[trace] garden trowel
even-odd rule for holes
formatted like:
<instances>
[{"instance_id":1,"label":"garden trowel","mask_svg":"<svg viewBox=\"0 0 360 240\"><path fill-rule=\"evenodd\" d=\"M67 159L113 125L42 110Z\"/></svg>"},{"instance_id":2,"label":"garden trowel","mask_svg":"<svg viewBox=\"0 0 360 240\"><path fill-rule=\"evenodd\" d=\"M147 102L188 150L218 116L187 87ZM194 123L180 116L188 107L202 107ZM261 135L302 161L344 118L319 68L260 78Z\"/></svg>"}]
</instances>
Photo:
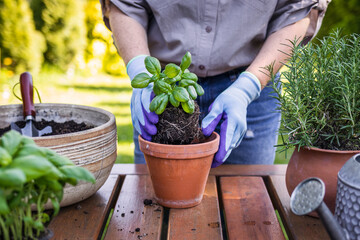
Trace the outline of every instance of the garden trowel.
<instances>
[{"instance_id":1,"label":"garden trowel","mask_svg":"<svg viewBox=\"0 0 360 240\"><path fill-rule=\"evenodd\" d=\"M20 83L21 93L23 104L23 113L24 119L26 123L25 127L21 128L17 126L14 122L11 125L11 129L19 132L23 135L30 137L37 137L46 134L52 133L52 130L51 126L47 126L41 130L38 130L34 125L36 114L33 101L33 85L31 73L25 72L20 75Z\"/></svg>"}]
</instances>

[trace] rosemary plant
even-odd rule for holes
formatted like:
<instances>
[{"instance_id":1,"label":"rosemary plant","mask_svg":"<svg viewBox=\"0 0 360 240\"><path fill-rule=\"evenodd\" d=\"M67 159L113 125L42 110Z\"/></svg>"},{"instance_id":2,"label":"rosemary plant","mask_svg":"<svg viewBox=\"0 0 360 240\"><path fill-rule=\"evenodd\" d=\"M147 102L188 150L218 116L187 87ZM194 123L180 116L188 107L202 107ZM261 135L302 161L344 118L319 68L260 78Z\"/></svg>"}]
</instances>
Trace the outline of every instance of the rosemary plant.
<instances>
[{"instance_id":1,"label":"rosemary plant","mask_svg":"<svg viewBox=\"0 0 360 240\"><path fill-rule=\"evenodd\" d=\"M298 45L297 40L291 41L292 53L288 55L288 60L286 64L286 70L280 74L283 81L283 91L279 90L274 82L273 88L276 93L282 115L281 134L286 134L290 137L284 140L282 147L289 148L294 146L301 147L305 146L336 150L360 150L360 35L356 33L343 37L338 29L328 36L322 39L319 44L310 43L306 46Z\"/></svg>"}]
</instances>

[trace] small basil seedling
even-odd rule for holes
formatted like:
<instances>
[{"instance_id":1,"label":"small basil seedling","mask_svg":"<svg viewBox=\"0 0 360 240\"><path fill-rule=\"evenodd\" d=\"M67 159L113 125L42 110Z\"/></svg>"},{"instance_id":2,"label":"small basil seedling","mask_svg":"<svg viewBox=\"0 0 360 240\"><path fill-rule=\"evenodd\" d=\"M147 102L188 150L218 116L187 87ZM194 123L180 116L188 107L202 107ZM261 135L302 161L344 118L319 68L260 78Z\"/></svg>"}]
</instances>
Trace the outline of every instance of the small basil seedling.
<instances>
[{"instance_id":1,"label":"small basil seedling","mask_svg":"<svg viewBox=\"0 0 360 240\"><path fill-rule=\"evenodd\" d=\"M195 74L190 72L188 69L191 63L191 55L188 51L182 58L180 66L173 63L167 64L161 73L161 66L159 60L153 57L149 56L145 58L145 66L147 70L152 76L146 73L141 73L135 76L131 83L132 88L145 88L151 83L153 83L153 90L156 96L155 96L150 105L150 111L154 112L159 115L164 112L165 109L169 102L175 107L179 107L181 105L182 109L187 113L192 114L195 109L195 104L194 100L199 96L204 95L204 90L197 82L198 78Z\"/></svg>"}]
</instances>

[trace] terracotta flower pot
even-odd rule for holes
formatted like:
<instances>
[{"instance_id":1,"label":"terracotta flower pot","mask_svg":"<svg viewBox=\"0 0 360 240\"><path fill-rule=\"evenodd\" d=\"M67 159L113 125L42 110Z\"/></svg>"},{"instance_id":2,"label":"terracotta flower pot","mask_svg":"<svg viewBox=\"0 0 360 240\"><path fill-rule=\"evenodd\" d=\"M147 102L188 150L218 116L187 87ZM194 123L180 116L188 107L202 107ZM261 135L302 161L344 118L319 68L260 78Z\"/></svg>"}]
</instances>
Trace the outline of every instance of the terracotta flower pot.
<instances>
[{"instance_id":1,"label":"terracotta flower pot","mask_svg":"<svg viewBox=\"0 0 360 240\"><path fill-rule=\"evenodd\" d=\"M145 140L139 135L140 150L144 153L154 189L156 201L163 206L173 208L186 208L196 206L201 202L214 154L217 152L219 143L219 134L213 133L204 143L184 145L169 145L150 142Z\"/></svg>"},{"instance_id":2,"label":"terracotta flower pot","mask_svg":"<svg viewBox=\"0 0 360 240\"><path fill-rule=\"evenodd\" d=\"M337 187L337 175L341 168L351 157L360 152L360 151L346 151L326 150L315 148L308 148L302 147L299 152L295 149L289 162L286 173L286 185L290 195L298 184L302 181L310 177L319 177L325 184L325 196L324 201L332 212L334 213L335 207ZM315 212L309 215L316 216Z\"/></svg>"},{"instance_id":3,"label":"terracotta flower pot","mask_svg":"<svg viewBox=\"0 0 360 240\"><path fill-rule=\"evenodd\" d=\"M95 126L94 128L78 132L58 135L37 137L32 138L36 144L42 147L47 147L54 150L59 154L67 157L77 165L85 168L91 172L96 178L96 183L94 184L87 182L79 182L77 186L66 185L64 189L64 195L60 205L65 206L84 200L92 195L105 183L116 160L117 136L115 118L113 114L107 111L98 108L78 105L66 104L56 104L50 103L48 104L35 104L36 116L37 121L43 119L47 121L53 120L56 122L63 122L73 120L78 123L83 122L90 125ZM0 128L4 128L9 126L11 122L23 120L21 103L16 105L4 105L0 106ZM52 204L47 204L46 208L50 208Z\"/></svg>"}]
</instances>

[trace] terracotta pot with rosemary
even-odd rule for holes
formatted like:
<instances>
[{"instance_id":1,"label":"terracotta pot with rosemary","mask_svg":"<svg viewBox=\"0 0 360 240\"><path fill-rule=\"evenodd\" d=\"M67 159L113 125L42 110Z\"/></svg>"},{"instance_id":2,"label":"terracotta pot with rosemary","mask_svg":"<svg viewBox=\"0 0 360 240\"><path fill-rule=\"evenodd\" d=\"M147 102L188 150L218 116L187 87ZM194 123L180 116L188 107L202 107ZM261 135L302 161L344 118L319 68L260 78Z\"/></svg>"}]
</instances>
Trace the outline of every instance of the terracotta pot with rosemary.
<instances>
[{"instance_id":1,"label":"terracotta pot with rosemary","mask_svg":"<svg viewBox=\"0 0 360 240\"><path fill-rule=\"evenodd\" d=\"M274 85L273 89L277 92L277 97L280 103L279 108L282 113L282 125L281 132L289 137L283 139L284 143L282 147L286 149L296 147L288 165L286 176L286 183L290 195L298 183L309 177L319 177L325 182L326 188L325 202L333 212L335 205L338 172L348 159L360 151L360 35L355 33L348 36L342 36L338 29L316 44L311 43L305 46L297 45L295 40L291 45L293 51L286 64L287 69L282 74L284 92L280 92Z\"/></svg>"},{"instance_id":2,"label":"terracotta pot with rosemary","mask_svg":"<svg viewBox=\"0 0 360 240\"><path fill-rule=\"evenodd\" d=\"M145 158L150 174L155 193L155 197L158 203L166 207L177 208L185 208L195 206L201 202L214 154L218 151L219 139L218 134L214 133L208 138L204 137L199 126L199 107L195 100L199 96L204 95L204 89L197 83L198 77L193 73L189 72L188 68L191 63L191 55L188 51L182 59L180 66L173 63L167 64L162 72L159 60L149 56L145 58L145 65L151 76L146 73L140 73L133 79L131 85L135 88L143 88L153 83L153 91L155 95L150 104L150 111L154 112L159 115L159 120L156 126L158 130L156 135L153 136L152 141L148 141L139 136L140 149L144 154Z\"/></svg>"}]
</instances>

